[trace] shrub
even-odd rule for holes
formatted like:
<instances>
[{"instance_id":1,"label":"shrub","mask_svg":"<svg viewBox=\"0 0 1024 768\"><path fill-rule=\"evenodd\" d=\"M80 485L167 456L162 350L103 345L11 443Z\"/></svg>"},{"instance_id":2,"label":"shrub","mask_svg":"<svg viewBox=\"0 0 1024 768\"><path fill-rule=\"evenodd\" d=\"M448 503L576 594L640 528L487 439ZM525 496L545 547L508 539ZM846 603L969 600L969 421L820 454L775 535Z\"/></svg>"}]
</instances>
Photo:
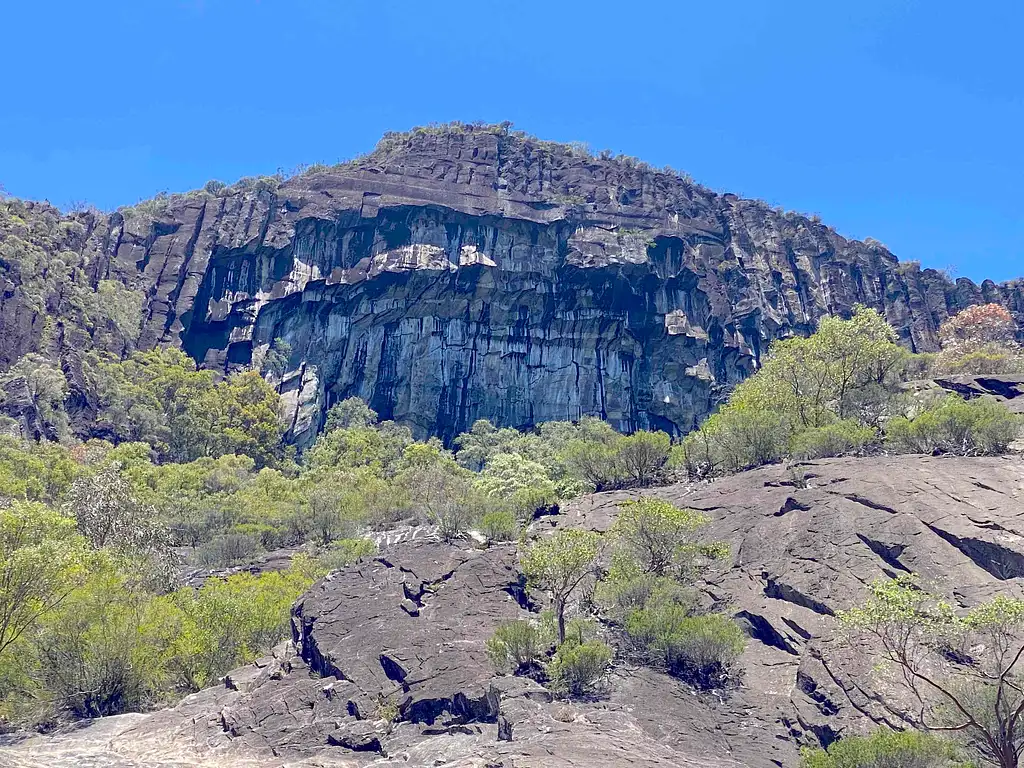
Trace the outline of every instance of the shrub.
<instances>
[{"instance_id":1,"label":"shrub","mask_svg":"<svg viewBox=\"0 0 1024 768\"><path fill-rule=\"evenodd\" d=\"M522 569L530 583L550 592L557 628L558 640L560 644L565 642L565 612L568 600L577 589L588 577L592 576L600 545L600 536L595 533L578 529L566 529L558 531L532 545L521 557Z\"/></svg>"},{"instance_id":2,"label":"shrub","mask_svg":"<svg viewBox=\"0 0 1024 768\"><path fill-rule=\"evenodd\" d=\"M523 519L532 518L536 510L551 506L556 500L556 488L543 465L515 453L496 453L489 458L475 483L478 490L487 496L505 501Z\"/></svg>"},{"instance_id":3,"label":"shrub","mask_svg":"<svg viewBox=\"0 0 1024 768\"><path fill-rule=\"evenodd\" d=\"M643 571L631 560L615 557L607 577L597 585L597 598L615 621L624 622L636 611L643 608L652 601L667 602L674 602L685 605L692 603L692 597L685 588L673 579L659 576Z\"/></svg>"},{"instance_id":4,"label":"shrub","mask_svg":"<svg viewBox=\"0 0 1024 768\"><path fill-rule=\"evenodd\" d=\"M656 481L668 459L671 446L669 436L663 432L639 431L619 441L616 460L627 479L641 486L649 485Z\"/></svg>"},{"instance_id":5,"label":"shrub","mask_svg":"<svg viewBox=\"0 0 1024 768\"><path fill-rule=\"evenodd\" d=\"M498 671L504 673L510 672L517 674L536 668L551 646L549 635L543 628L525 620L517 620L504 623L498 626L494 634L486 643L487 654Z\"/></svg>"},{"instance_id":6,"label":"shrub","mask_svg":"<svg viewBox=\"0 0 1024 768\"><path fill-rule=\"evenodd\" d=\"M743 651L746 639L743 632L736 624L720 614L691 616L685 606L669 602L654 604L634 612L627 622L627 632L632 641L645 652L664 663L669 671L699 688L708 689L722 686L731 675L734 662Z\"/></svg>"},{"instance_id":7,"label":"shrub","mask_svg":"<svg viewBox=\"0 0 1024 768\"><path fill-rule=\"evenodd\" d=\"M554 659L548 666L547 670L555 690L571 696L587 696L595 693L606 673L612 659L612 650L607 644L598 640L590 640L580 643L573 641L563 643L559 648Z\"/></svg>"},{"instance_id":8,"label":"shrub","mask_svg":"<svg viewBox=\"0 0 1024 768\"><path fill-rule=\"evenodd\" d=\"M952 743L936 736L914 731L896 732L880 729L867 736L851 736L840 739L829 746L827 750L805 748L801 753L801 768L952 768L956 765L967 765L959 763L957 751Z\"/></svg>"},{"instance_id":9,"label":"shrub","mask_svg":"<svg viewBox=\"0 0 1024 768\"><path fill-rule=\"evenodd\" d=\"M519 531L519 526L515 514L508 510L495 510L485 513L481 519L480 527L487 538L492 541L512 541L516 539Z\"/></svg>"},{"instance_id":10,"label":"shrub","mask_svg":"<svg viewBox=\"0 0 1024 768\"><path fill-rule=\"evenodd\" d=\"M960 455L995 455L1005 452L1010 444L1021 434L1021 417L1011 413L999 403L983 398L967 401L956 395L950 395L910 419L900 417L890 420L885 427L886 445L899 452L920 453L940 453Z\"/></svg>"},{"instance_id":11,"label":"shrub","mask_svg":"<svg viewBox=\"0 0 1024 768\"><path fill-rule=\"evenodd\" d=\"M596 491L618 487L622 480L622 471L617 459L617 452L614 446L606 443L583 439L576 439L569 441L562 452L562 457L570 473L577 477Z\"/></svg>"},{"instance_id":12,"label":"shrub","mask_svg":"<svg viewBox=\"0 0 1024 768\"><path fill-rule=\"evenodd\" d=\"M877 432L874 427L860 425L856 420L847 419L823 426L800 431L793 436L790 447L790 453L793 458L804 460L840 456L861 451L875 439Z\"/></svg>"},{"instance_id":13,"label":"shrub","mask_svg":"<svg viewBox=\"0 0 1024 768\"><path fill-rule=\"evenodd\" d=\"M197 564L207 568L225 568L250 563L263 549L258 538L255 534L231 532L217 537L197 548L195 558Z\"/></svg>"},{"instance_id":14,"label":"shrub","mask_svg":"<svg viewBox=\"0 0 1024 768\"><path fill-rule=\"evenodd\" d=\"M377 552L377 546L372 539L365 538L334 540L328 547L319 551L315 557L316 562L324 571L328 572L340 569L373 555Z\"/></svg>"},{"instance_id":15,"label":"shrub","mask_svg":"<svg viewBox=\"0 0 1024 768\"><path fill-rule=\"evenodd\" d=\"M687 576L699 568L700 560L722 556L721 545L700 542L700 534L710 522L708 515L692 510L679 508L666 501L643 495L639 499L621 503L619 515L612 528L611 533L621 553L634 560L642 570L658 576L674 575Z\"/></svg>"}]
</instances>

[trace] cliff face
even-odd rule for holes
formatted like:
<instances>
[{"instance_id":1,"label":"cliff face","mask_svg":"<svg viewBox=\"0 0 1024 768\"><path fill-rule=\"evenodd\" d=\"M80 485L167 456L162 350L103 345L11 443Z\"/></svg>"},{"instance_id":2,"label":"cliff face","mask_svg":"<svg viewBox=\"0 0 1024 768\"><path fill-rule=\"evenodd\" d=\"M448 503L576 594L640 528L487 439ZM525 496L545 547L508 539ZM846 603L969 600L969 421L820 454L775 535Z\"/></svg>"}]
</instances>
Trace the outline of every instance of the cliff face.
<instances>
[{"instance_id":1,"label":"cliff face","mask_svg":"<svg viewBox=\"0 0 1024 768\"><path fill-rule=\"evenodd\" d=\"M203 365L222 371L265 366L270 351L277 361L268 373L280 387L296 443L311 440L331 403L358 394L383 416L411 424L416 432L453 436L481 417L512 427L597 414L619 429L658 428L676 433L690 430L728 389L753 371L773 338L812 331L821 315L849 312L858 301L880 309L913 350L934 350L938 326L952 313L973 303L997 301L1024 317L1024 283L952 283L936 272L902 264L880 244L846 240L822 224L731 195L717 195L672 173L659 172L627 159L597 159L569 147L540 142L493 128L389 135L370 157L333 168L310 171L279 184L243 185L224 192L173 197L144 211L70 217L80 228L62 248L80 254L88 280L117 280L146 294L139 347L178 344ZM8 280L0 321L6 364L39 343L38 311L28 311Z\"/></svg>"}]
</instances>

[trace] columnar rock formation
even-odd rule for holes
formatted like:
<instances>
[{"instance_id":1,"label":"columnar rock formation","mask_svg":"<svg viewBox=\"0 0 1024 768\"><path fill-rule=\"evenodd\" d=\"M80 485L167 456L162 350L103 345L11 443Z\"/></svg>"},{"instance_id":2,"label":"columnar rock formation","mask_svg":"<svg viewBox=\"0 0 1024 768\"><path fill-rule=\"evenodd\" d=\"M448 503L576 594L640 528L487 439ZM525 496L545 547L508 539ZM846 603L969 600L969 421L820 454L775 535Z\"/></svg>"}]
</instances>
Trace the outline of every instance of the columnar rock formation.
<instances>
[{"instance_id":1,"label":"columnar rock formation","mask_svg":"<svg viewBox=\"0 0 1024 768\"><path fill-rule=\"evenodd\" d=\"M718 195L672 172L660 172L627 158L596 158L573 147L542 142L497 127L461 128L388 135L373 154L351 163L308 171L282 183L238 185L215 193L193 193L106 217L82 213L74 218L84 229L59 247L85 254L91 280L117 279L146 293L141 347L175 343L210 368L226 371L263 364L271 347L288 358L273 374L285 399L293 438L301 444L312 438L331 402L352 395L363 396L384 417L409 423L417 433L451 437L481 417L512 427L597 414L621 430L655 427L677 433L691 429L727 390L755 369L773 338L811 331L822 314L849 312L858 301L880 309L912 349L934 350L937 328L951 313L972 303L997 301L1024 315L1024 284L951 282L937 272L901 263L879 243L847 240L818 222L728 194ZM42 325L8 286L2 313L6 361L38 345Z\"/></svg>"}]
</instances>

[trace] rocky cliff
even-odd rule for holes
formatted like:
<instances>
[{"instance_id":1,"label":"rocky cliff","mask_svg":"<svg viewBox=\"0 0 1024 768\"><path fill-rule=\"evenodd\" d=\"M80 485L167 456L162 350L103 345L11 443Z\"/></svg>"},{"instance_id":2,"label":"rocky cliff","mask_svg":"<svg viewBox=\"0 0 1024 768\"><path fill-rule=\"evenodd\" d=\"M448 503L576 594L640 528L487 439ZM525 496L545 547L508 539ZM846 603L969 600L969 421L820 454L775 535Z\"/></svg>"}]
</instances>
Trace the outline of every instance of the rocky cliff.
<instances>
[{"instance_id":1,"label":"rocky cliff","mask_svg":"<svg viewBox=\"0 0 1024 768\"><path fill-rule=\"evenodd\" d=\"M203 365L222 371L265 366L271 349L279 362L267 372L281 388L294 441L304 444L316 433L330 404L346 396L361 395L384 417L410 424L418 434L455 435L480 417L511 427L598 414L622 431L653 427L677 433L691 429L728 389L755 369L772 339L811 331L822 314L847 313L858 301L880 309L913 350L935 349L937 328L950 314L973 303L997 301L1024 316L1024 283L951 282L937 272L902 263L879 243L848 240L816 221L733 195L714 193L671 171L658 171L630 158L597 157L571 146L541 142L503 127L459 126L388 135L370 156L338 166L314 168L287 180L264 180L163 199L113 214L80 213L64 218L47 250L75 256L87 281L115 280L145 295L140 335L122 348L178 344ZM47 341L73 373L81 336L44 333L50 301L29 300L18 281L7 278L0 310L1 361L6 365ZM27 209L57 218L54 210L28 203Z\"/></svg>"}]
</instances>

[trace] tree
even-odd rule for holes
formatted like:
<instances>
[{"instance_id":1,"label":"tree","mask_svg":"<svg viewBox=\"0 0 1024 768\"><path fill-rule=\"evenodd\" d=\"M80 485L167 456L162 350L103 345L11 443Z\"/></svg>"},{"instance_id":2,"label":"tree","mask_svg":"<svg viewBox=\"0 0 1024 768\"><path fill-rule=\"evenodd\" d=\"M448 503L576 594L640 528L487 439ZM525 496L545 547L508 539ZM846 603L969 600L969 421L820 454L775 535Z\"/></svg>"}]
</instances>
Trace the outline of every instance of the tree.
<instances>
[{"instance_id":1,"label":"tree","mask_svg":"<svg viewBox=\"0 0 1024 768\"><path fill-rule=\"evenodd\" d=\"M702 534L710 522L708 515L689 509L681 509L666 501L648 496L642 496L638 499L620 503L620 513L610 531L620 552L635 561L643 571L659 576L671 575L680 578L690 578L696 573L702 560L719 558L727 555L728 549L724 544L702 541Z\"/></svg>"},{"instance_id":2,"label":"tree","mask_svg":"<svg viewBox=\"0 0 1024 768\"><path fill-rule=\"evenodd\" d=\"M522 518L532 518L536 510L553 505L557 498L555 484L550 478L545 467L518 454L498 453L492 455L487 461L475 484L480 491L487 496L507 502L515 513Z\"/></svg>"},{"instance_id":3,"label":"tree","mask_svg":"<svg viewBox=\"0 0 1024 768\"><path fill-rule=\"evenodd\" d=\"M593 532L576 529L569 529L556 532L532 545L522 557L521 564L524 572L530 582L550 593L557 625L557 638L560 646L565 640L565 611L567 603L573 593L594 571L594 566L599 552L600 536Z\"/></svg>"},{"instance_id":4,"label":"tree","mask_svg":"<svg viewBox=\"0 0 1024 768\"><path fill-rule=\"evenodd\" d=\"M911 696L902 702L889 695L880 699L889 710L925 729L956 734L986 763L1004 768L1016 768L1024 746L1024 683L1018 665L1024 652L1024 601L1000 596L959 615L951 605L936 599L920 587L917 577L905 575L891 581L879 580L871 585L871 598L863 605L839 615L840 622L854 634L874 643L882 659L896 670L896 683Z\"/></svg>"},{"instance_id":5,"label":"tree","mask_svg":"<svg viewBox=\"0 0 1024 768\"><path fill-rule=\"evenodd\" d=\"M67 494L66 507L77 522L78 530L96 548L108 547L116 551L134 554L162 550L166 545L166 531L159 521L154 507L138 500L129 482L119 474L120 466L115 463L90 476L81 477L73 483Z\"/></svg>"},{"instance_id":6,"label":"tree","mask_svg":"<svg viewBox=\"0 0 1024 768\"><path fill-rule=\"evenodd\" d=\"M16 501L0 509L0 656L42 617L57 608L80 584L85 574L88 555L84 540L76 532L74 520L37 503Z\"/></svg>"},{"instance_id":7,"label":"tree","mask_svg":"<svg viewBox=\"0 0 1024 768\"><path fill-rule=\"evenodd\" d=\"M328 432L340 428L363 427L372 427L377 424L378 415L365 401L358 397L349 397L335 404L327 411L324 431Z\"/></svg>"},{"instance_id":8,"label":"tree","mask_svg":"<svg viewBox=\"0 0 1024 768\"><path fill-rule=\"evenodd\" d=\"M948 320L940 327L939 336L942 350L935 360L935 367L941 371L951 373L989 374L1018 371L1022 364L1022 350L1016 339L1017 325L1009 311L998 303L969 307Z\"/></svg>"}]
</instances>

